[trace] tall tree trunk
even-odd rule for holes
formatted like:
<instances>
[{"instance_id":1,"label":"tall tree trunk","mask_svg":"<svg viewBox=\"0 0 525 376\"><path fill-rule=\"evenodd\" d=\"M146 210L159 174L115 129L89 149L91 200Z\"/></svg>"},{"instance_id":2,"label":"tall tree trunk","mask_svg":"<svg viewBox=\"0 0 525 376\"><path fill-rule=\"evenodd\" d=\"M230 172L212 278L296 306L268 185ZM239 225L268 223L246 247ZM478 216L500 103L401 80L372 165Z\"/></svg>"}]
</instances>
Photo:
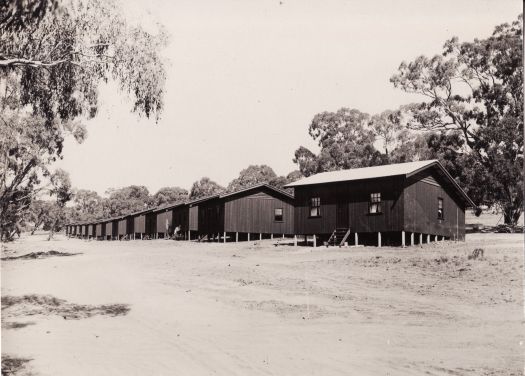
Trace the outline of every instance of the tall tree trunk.
<instances>
[{"instance_id":1,"label":"tall tree trunk","mask_svg":"<svg viewBox=\"0 0 525 376\"><path fill-rule=\"evenodd\" d=\"M509 204L510 205L505 206L504 209L504 224L512 226L516 226L520 217L522 213L523 209L521 206Z\"/></svg>"}]
</instances>

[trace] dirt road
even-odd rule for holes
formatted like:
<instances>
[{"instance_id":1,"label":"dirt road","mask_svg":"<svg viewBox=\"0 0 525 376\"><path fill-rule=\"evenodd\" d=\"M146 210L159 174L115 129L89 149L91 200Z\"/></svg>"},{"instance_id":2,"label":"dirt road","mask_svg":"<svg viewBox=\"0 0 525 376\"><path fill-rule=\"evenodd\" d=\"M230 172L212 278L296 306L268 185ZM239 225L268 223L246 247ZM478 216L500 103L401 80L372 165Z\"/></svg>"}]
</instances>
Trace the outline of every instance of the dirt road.
<instances>
[{"instance_id":1,"label":"dirt road","mask_svg":"<svg viewBox=\"0 0 525 376\"><path fill-rule=\"evenodd\" d=\"M271 243L207 244L167 241L91 242L61 238L47 243L44 236L25 237L4 249L3 257L51 250L80 254L61 257L55 254L45 258L2 260L2 354L21 375L30 372L36 375L458 375L522 375L524 362L523 269L523 236L516 234L467 235L467 243L445 243L405 248L309 248L286 246L275 247ZM477 247L484 248L484 258L469 260L467 256Z\"/></svg>"}]
</instances>

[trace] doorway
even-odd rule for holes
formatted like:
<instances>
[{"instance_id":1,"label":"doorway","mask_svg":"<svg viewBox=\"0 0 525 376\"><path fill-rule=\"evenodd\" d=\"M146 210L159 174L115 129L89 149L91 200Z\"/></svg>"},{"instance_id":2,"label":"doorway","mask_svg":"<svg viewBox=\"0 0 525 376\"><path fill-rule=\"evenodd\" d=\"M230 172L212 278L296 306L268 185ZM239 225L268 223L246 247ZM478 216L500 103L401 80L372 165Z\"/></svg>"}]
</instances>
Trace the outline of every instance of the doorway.
<instances>
[{"instance_id":1,"label":"doorway","mask_svg":"<svg viewBox=\"0 0 525 376\"><path fill-rule=\"evenodd\" d=\"M336 227L339 228L345 228L345 229L349 228L349 208L348 203L337 203L336 210Z\"/></svg>"}]
</instances>

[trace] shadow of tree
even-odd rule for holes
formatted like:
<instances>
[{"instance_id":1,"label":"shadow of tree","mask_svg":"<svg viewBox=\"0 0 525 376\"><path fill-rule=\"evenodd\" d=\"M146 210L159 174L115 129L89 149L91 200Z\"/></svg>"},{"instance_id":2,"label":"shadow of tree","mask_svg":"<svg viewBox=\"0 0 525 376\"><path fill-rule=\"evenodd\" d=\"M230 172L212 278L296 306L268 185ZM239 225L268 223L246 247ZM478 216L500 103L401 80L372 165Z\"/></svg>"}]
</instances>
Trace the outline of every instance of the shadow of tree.
<instances>
[{"instance_id":1,"label":"shadow of tree","mask_svg":"<svg viewBox=\"0 0 525 376\"><path fill-rule=\"evenodd\" d=\"M125 304L84 305L80 304L70 303L62 299L47 295L41 295L31 294L33 295L15 296L4 296L1 298L2 314L3 318L40 315L56 315L61 316L65 319L80 319L87 318L98 315L103 315L113 317L126 315L130 310L129 305Z\"/></svg>"},{"instance_id":2,"label":"shadow of tree","mask_svg":"<svg viewBox=\"0 0 525 376\"><path fill-rule=\"evenodd\" d=\"M23 260L38 259L53 257L61 257L78 255L83 253L76 253L62 252L51 250L52 251L33 252L19 256L8 256L0 258L3 261L9 261L21 259Z\"/></svg>"},{"instance_id":3,"label":"shadow of tree","mask_svg":"<svg viewBox=\"0 0 525 376\"><path fill-rule=\"evenodd\" d=\"M28 362L29 362L33 359L25 358L21 358L2 354L1 365L1 376L9 376L20 375L24 371L26 371L25 368ZM24 372L24 375L30 375L32 373Z\"/></svg>"},{"instance_id":4,"label":"shadow of tree","mask_svg":"<svg viewBox=\"0 0 525 376\"><path fill-rule=\"evenodd\" d=\"M35 322L3 322L2 324L2 328L7 329L19 329L24 328L30 325L35 325Z\"/></svg>"}]
</instances>

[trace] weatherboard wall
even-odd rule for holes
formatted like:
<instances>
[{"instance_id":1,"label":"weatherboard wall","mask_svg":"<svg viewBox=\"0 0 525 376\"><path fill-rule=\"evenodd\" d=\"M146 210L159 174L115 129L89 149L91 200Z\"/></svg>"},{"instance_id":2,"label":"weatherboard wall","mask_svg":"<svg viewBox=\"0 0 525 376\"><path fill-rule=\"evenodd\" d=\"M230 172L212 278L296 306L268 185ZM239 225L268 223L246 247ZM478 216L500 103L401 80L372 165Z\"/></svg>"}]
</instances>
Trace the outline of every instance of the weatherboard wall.
<instances>
[{"instance_id":1,"label":"weatherboard wall","mask_svg":"<svg viewBox=\"0 0 525 376\"><path fill-rule=\"evenodd\" d=\"M199 230L198 225L199 223L198 218L199 212L198 205L194 205L196 206L190 206L188 210L188 216L189 216L188 220L189 230L192 231L197 231Z\"/></svg>"},{"instance_id":2,"label":"weatherboard wall","mask_svg":"<svg viewBox=\"0 0 525 376\"><path fill-rule=\"evenodd\" d=\"M407 179L404 193L405 209L404 214L405 230L411 232L438 235L453 239L464 240L465 236L465 209L460 198L456 195L454 190L450 189L450 184L445 180L434 172L428 170ZM438 199L443 198L444 218L438 219Z\"/></svg>"},{"instance_id":3,"label":"weatherboard wall","mask_svg":"<svg viewBox=\"0 0 525 376\"><path fill-rule=\"evenodd\" d=\"M137 233L145 233L146 231L146 218L145 214L141 214L134 217L133 216L134 224L134 232Z\"/></svg>"},{"instance_id":4,"label":"weatherboard wall","mask_svg":"<svg viewBox=\"0 0 525 376\"><path fill-rule=\"evenodd\" d=\"M96 224L96 235L97 237L101 237L105 236L105 224L103 223L100 223Z\"/></svg>"},{"instance_id":5,"label":"weatherboard wall","mask_svg":"<svg viewBox=\"0 0 525 376\"><path fill-rule=\"evenodd\" d=\"M404 177L386 177L382 178L354 181L319 184L295 187L295 234L330 234L337 228L349 228L353 232L379 232L402 231L404 218L403 209L403 187ZM381 214L369 214L370 193L381 193ZM319 217L310 217L310 202L313 197L319 197L321 202Z\"/></svg>"},{"instance_id":6,"label":"weatherboard wall","mask_svg":"<svg viewBox=\"0 0 525 376\"><path fill-rule=\"evenodd\" d=\"M173 218L173 211L171 210L164 210L166 211L157 212L156 215L156 232L160 233L164 233L168 231L172 230Z\"/></svg>"},{"instance_id":7,"label":"weatherboard wall","mask_svg":"<svg viewBox=\"0 0 525 376\"><path fill-rule=\"evenodd\" d=\"M145 214L145 233L151 236L155 234L157 229L157 217L156 213L152 212L150 212Z\"/></svg>"},{"instance_id":8,"label":"weatherboard wall","mask_svg":"<svg viewBox=\"0 0 525 376\"><path fill-rule=\"evenodd\" d=\"M200 234L209 234L224 233L224 202L218 198L202 201L198 205L198 230Z\"/></svg>"},{"instance_id":9,"label":"weatherboard wall","mask_svg":"<svg viewBox=\"0 0 525 376\"><path fill-rule=\"evenodd\" d=\"M243 194L226 197L223 204L224 231L229 232L253 233L272 234L294 234L294 208L292 199L284 199L280 195L276 195L269 189L263 188L254 192L248 192ZM275 221L275 209L283 209L283 216L282 221Z\"/></svg>"},{"instance_id":10,"label":"weatherboard wall","mask_svg":"<svg viewBox=\"0 0 525 376\"><path fill-rule=\"evenodd\" d=\"M186 232L190 229L189 222L189 216L191 208L187 205L181 205L173 208L172 213L172 224L173 228L180 226L181 231Z\"/></svg>"},{"instance_id":11,"label":"weatherboard wall","mask_svg":"<svg viewBox=\"0 0 525 376\"><path fill-rule=\"evenodd\" d=\"M127 218L120 219L118 222L118 232L119 236L130 235L128 234L133 234L133 218L131 217L125 217Z\"/></svg>"}]
</instances>

